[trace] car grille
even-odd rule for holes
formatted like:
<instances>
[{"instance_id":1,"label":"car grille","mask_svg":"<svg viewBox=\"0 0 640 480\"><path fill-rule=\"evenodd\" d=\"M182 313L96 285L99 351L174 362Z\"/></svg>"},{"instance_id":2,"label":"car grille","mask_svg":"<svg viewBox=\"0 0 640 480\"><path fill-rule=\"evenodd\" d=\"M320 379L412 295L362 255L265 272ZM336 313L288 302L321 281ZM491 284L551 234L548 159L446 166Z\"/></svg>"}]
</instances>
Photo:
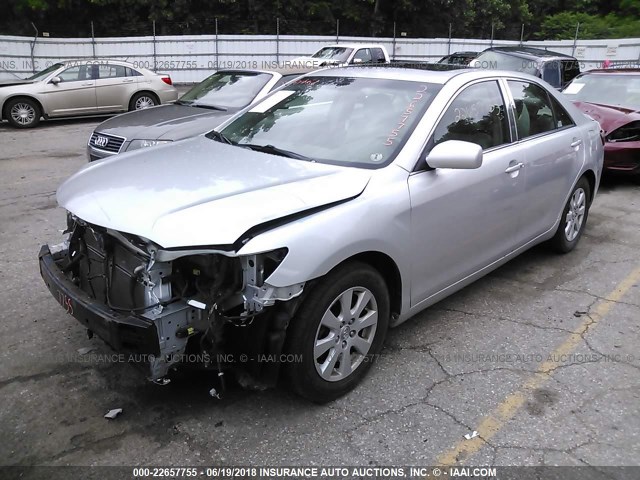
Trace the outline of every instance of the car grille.
<instances>
[{"instance_id":1,"label":"car grille","mask_svg":"<svg viewBox=\"0 0 640 480\"><path fill-rule=\"evenodd\" d=\"M117 136L94 132L91 136L89 142L89 146L93 148L115 154L119 153L120 150L126 138Z\"/></svg>"}]
</instances>

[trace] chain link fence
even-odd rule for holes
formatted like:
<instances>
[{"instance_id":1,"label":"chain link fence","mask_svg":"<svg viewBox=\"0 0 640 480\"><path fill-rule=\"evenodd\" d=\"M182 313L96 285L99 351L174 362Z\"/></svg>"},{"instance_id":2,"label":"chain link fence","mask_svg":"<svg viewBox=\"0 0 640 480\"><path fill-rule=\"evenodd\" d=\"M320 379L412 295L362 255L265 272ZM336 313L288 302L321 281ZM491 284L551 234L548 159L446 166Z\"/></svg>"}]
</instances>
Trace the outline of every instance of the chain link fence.
<instances>
[{"instance_id":1,"label":"chain link fence","mask_svg":"<svg viewBox=\"0 0 640 480\"><path fill-rule=\"evenodd\" d=\"M111 23L105 24L98 20L80 23L68 22L61 23L47 22L26 23L14 22L0 26L0 35L31 36L58 38L113 37L146 36L155 34L159 36L178 35L299 35L347 37L426 38L466 38L522 41L539 40L540 33L534 25L520 24L502 25L498 26L489 24L482 28L473 30L474 34L470 35L471 30L458 22L430 24L426 32L412 31L411 27L391 20L379 20L365 27L358 20L340 19L333 21L309 21L283 17L275 18L270 22L261 22L254 20L235 20L219 17L217 18L199 18L195 21L171 22L167 21L149 22L126 21L115 25ZM580 24L568 29L576 33L573 39L580 39Z\"/></svg>"}]
</instances>

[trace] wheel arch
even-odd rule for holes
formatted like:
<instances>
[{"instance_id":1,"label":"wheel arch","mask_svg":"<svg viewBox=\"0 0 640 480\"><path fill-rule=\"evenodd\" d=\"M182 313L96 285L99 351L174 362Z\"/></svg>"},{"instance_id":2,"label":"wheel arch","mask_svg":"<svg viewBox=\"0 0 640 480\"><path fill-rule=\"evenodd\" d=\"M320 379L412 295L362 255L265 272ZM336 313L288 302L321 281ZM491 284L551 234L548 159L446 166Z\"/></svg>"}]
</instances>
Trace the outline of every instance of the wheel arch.
<instances>
[{"instance_id":1,"label":"wheel arch","mask_svg":"<svg viewBox=\"0 0 640 480\"><path fill-rule=\"evenodd\" d=\"M5 115L5 111L7 106L10 101L17 99L22 98L34 101L37 105L39 107L41 116L47 118L42 102L37 98L31 95L25 94L16 94L10 96L6 98L0 108L0 119L6 120L7 116Z\"/></svg>"},{"instance_id":2,"label":"wheel arch","mask_svg":"<svg viewBox=\"0 0 640 480\"><path fill-rule=\"evenodd\" d=\"M580 178L586 178L589 184L590 190L589 206L590 205L591 205L594 199L594 195L596 186L596 175L593 171L589 169L590 170L586 170ZM578 181L580 180L579 178Z\"/></svg>"},{"instance_id":3,"label":"wheel arch","mask_svg":"<svg viewBox=\"0 0 640 480\"><path fill-rule=\"evenodd\" d=\"M390 302L390 307L392 316L399 315L402 310L402 280L399 268L394 260L386 254L378 251L368 251L356 254L344 260L335 266L332 270L338 268L347 263L355 261L367 264L376 270L384 279L388 289Z\"/></svg>"},{"instance_id":4,"label":"wheel arch","mask_svg":"<svg viewBox=\"0 0 640 480\"><path fill-rule=\"evenodd\" d=\"M156 93L151 90L146 89L142 89L133 93L130 98L128 106L131 108L131 105L134 98L135 97L140 94L146 94L152 96L156 100L158 105L161 105L162 103L160 98Z\"/></svg>"}]
</instances>

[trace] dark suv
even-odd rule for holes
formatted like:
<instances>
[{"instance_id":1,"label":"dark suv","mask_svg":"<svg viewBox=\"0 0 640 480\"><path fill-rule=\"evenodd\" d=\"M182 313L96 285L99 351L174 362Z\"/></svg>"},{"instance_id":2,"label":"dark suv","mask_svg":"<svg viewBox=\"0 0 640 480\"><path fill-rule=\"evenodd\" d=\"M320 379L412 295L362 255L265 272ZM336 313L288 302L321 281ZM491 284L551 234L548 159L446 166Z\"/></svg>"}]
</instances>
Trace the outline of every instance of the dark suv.
<instances>
[{"instance_id":1,"label":"dark suv","mask_svg":"<svg viewBox=\"0 0 640 480\"><path fill-rule=\"evenodd\" d=\"M482 52L476 59L471 62L470 66L477 68L489 69L510 70L528 73L541 78L556 88L561 89L580 73L579 63L577 59L571 56L560 53L532 47L515 46L513 47L493 47Z\"/></svg>"}]
</instances>

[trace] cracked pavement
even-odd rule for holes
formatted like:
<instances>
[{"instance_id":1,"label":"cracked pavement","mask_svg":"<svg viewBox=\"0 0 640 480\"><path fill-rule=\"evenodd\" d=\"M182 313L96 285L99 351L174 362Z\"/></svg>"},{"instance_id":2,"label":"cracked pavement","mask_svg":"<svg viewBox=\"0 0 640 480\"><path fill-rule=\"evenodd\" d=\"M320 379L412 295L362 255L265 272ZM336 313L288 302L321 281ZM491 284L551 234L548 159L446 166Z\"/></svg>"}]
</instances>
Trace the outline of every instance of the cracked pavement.
<instances>
[{"instance_id":1,"label":"cracked pavement","mask_svg":"<svg viewBox=\"0 0 640 480\"><path fill-rule=\"evenodd\" d=\"M66 215L55 203L55 188L85 162L85 142L99 119L50 122L37 129L21 131L0 124L0 223L1 333L4 344L0 357L0 465L432 465L463 440L515 392L523 393L522 403L485 439L482 430L472 453L457 460L467 465L640 465L640 286L636 283L595 322L594 312L628 274L640 265L640 188L625 179L606 179L591 211L587 230L575 252L561 257L539 246L388 333L386 347L365 381L349 395L325 406L310 405L282 388L262 392L246 391L233 384L222 402L209 397L208 390L217 383L210 373L182 371L165 387L147 383L128 365L95 360L110 350L97 338L89 340L81 326L61 309L40 280L36 258L41 243L57 243ZM585 328L566 358L557 359L538 383L530 383L548 357L581 326ZM123 413L111 422L102 417L110 408L123 408ZM79 355L78 348L93 347L92 355Z\"/></svg>"}]
</instances>

